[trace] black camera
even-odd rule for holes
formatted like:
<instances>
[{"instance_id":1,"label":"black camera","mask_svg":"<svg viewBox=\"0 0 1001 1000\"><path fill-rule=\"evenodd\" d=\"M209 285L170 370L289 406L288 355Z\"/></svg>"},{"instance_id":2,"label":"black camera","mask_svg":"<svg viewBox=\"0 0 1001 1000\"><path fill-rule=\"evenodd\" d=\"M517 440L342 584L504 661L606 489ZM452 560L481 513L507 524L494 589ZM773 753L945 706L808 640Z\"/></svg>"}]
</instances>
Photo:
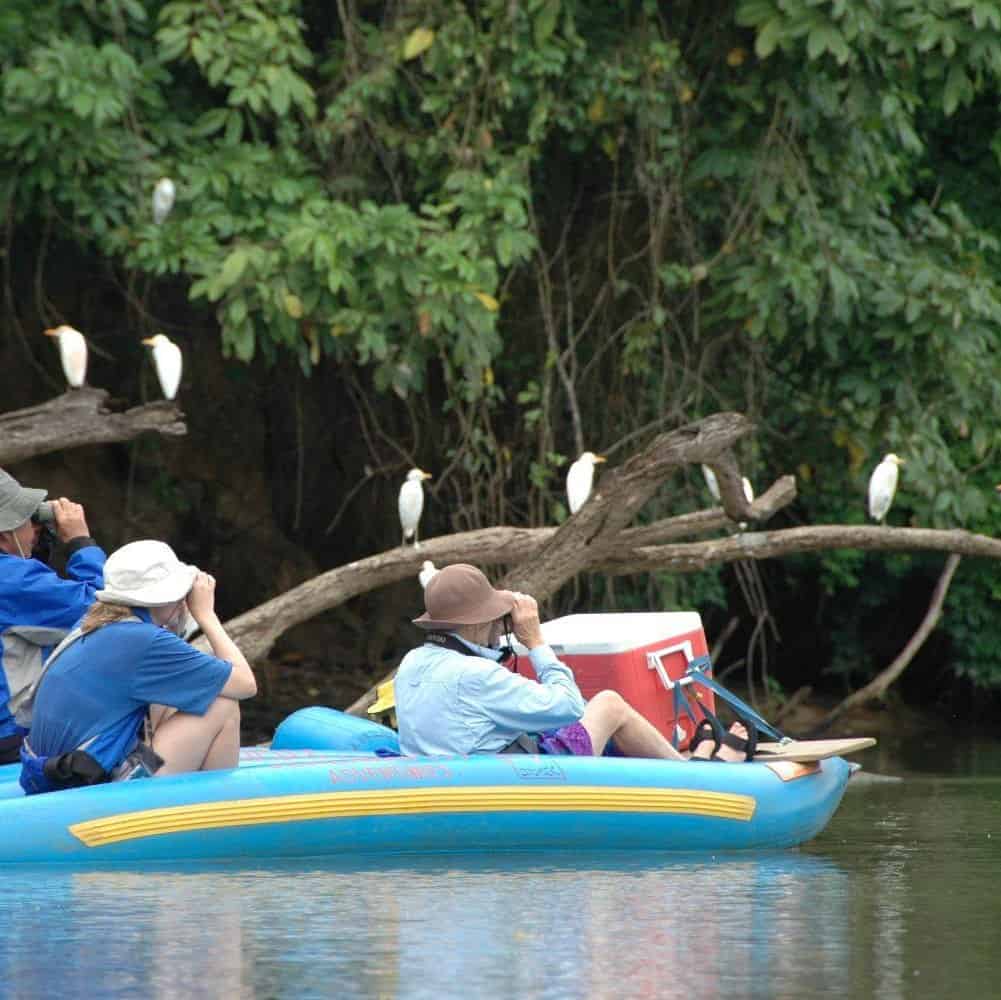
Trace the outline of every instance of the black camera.
<instances>
[{"instance_id":1,"label":"black camera","mask_svg":"<svg viewBox=\"0 0 1001 1000\"><path fill-rule=\"evenodd\" d=\"M36 510L31 516L32 523L48 527L54 526L55 522L54 508L52 502L48 501L44 501L39 504Z\"/></svg>"}]
</instances>

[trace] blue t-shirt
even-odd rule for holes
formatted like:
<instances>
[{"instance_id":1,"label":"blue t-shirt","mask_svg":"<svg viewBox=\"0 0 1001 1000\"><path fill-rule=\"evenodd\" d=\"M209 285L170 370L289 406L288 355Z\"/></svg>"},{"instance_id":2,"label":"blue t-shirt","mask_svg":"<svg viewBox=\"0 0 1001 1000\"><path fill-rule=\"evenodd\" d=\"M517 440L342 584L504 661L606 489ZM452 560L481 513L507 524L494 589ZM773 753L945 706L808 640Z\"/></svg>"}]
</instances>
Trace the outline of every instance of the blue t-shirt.
<instances>
[{"instance_id":1,"label":"blue t-shirt","mask_svg":"<svg viewBox=\"0 0 1001 1000\"><path fill-rule=\"evenodd\" d=\"M201 652L167 630L151 623L146 609L132 609L141 622L116 622L84 635L65 650L46 671L36 695L29 739L32 751L40 757L57 755L77 748L92 737L98 737L87 749L107 771L113 768L131 751L147 707L153 703L166 705L190 713L203 716L228 681L232 664Z\"/></svg>"}]
</instances>

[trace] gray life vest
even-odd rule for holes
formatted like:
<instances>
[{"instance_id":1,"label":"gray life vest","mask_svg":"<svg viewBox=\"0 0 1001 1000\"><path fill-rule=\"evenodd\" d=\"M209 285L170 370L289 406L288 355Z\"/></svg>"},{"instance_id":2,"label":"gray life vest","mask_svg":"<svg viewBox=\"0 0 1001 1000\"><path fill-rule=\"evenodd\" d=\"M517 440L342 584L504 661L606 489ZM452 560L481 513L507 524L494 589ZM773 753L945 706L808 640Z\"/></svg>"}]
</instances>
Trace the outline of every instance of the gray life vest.
<instances>
[{"instance_id":1,"label":"gray life vest","mask_svg":"<svg viewBox=\"0 0 1001 1000\"><path fill-rule=\"evenodd\" d=\"M57 646L70 634L68 629L33 626L15 626L8 627L0 636L2 643L2 668L6 676L9 693L9 710L16 716L28 695L36 685L43 672L43 649ZM18 726L23 724L17 719Z\"/></svg>"},{"instance_id":2,"label":"gray life vest","mask_svg":"<svg viewBox=\"0 0 1001 1000\"><path fill-rule=\"evenodd\" d=\"M69 632L65 630L34 628L19 628L15 627L4 633L4 659L6 668L6 647L8 634L13 631L43 633L59 633L62 637L49 656L39 668L36 675L27 688L20 693L16 709L12 697L10 702L17 726L30 730L33 716L34 704L40 684L46 672L65 650L85 634L78 626ZM121 622L142 622L137 616L130 616L117 620ZM40 659L41 649L36 646Z\"/></svg>"}]
</instances>

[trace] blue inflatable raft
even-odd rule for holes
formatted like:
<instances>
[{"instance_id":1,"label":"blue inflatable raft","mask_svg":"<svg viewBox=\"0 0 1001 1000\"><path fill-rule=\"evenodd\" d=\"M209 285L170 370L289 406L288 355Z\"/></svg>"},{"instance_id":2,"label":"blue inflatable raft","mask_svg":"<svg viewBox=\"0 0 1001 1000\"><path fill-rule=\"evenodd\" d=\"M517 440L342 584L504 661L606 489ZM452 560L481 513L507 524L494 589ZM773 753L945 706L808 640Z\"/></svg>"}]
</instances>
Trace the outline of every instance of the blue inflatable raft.
<instances>
[{"instance_id":1,"label":"blue inflatable raft","mask_svg":"<svg viewBox=\"0 0 1001 1000\"><path fill-rule=\"evenodd\" d=\"M293 715L278 729L272 749L245 749L238 769L101 785L28 797L20 796L16 766L0 768L0 824L9 833L0 849L0 864L52 864L101 867L172 862L242 862L313 857L332 859L369 855L568 850L723 851L790 847L811 839L824 828L840 802L854 765L838 757L807 765L790 763L680 763L637 759L491 755L468 757L390 757L397 736L389 729L327 709L312 708Z\"/></svg>"}]
</instances>

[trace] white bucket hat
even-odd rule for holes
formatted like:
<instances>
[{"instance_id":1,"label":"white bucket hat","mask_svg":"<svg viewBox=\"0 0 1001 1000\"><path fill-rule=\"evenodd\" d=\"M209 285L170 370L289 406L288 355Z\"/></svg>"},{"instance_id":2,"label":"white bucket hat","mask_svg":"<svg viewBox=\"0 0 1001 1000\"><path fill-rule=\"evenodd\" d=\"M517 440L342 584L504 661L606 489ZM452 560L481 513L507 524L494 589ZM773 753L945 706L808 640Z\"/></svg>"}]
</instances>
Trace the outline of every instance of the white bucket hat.
<instances>
[{"instance_id":1,"label":"white bucket hat","mask_svg":"<svg viewBox=\"0 0 1001 1000\"><path fill-rule=\"evenodd\" d=\"M197 567L182 563L167 544L154 540L141 540L124 545L109 556L104 567L105 588L95 593L100 602L143 607L155 607L169 605L185 597L191 589L198 571Z\"/></svg>"}]
</instances>

